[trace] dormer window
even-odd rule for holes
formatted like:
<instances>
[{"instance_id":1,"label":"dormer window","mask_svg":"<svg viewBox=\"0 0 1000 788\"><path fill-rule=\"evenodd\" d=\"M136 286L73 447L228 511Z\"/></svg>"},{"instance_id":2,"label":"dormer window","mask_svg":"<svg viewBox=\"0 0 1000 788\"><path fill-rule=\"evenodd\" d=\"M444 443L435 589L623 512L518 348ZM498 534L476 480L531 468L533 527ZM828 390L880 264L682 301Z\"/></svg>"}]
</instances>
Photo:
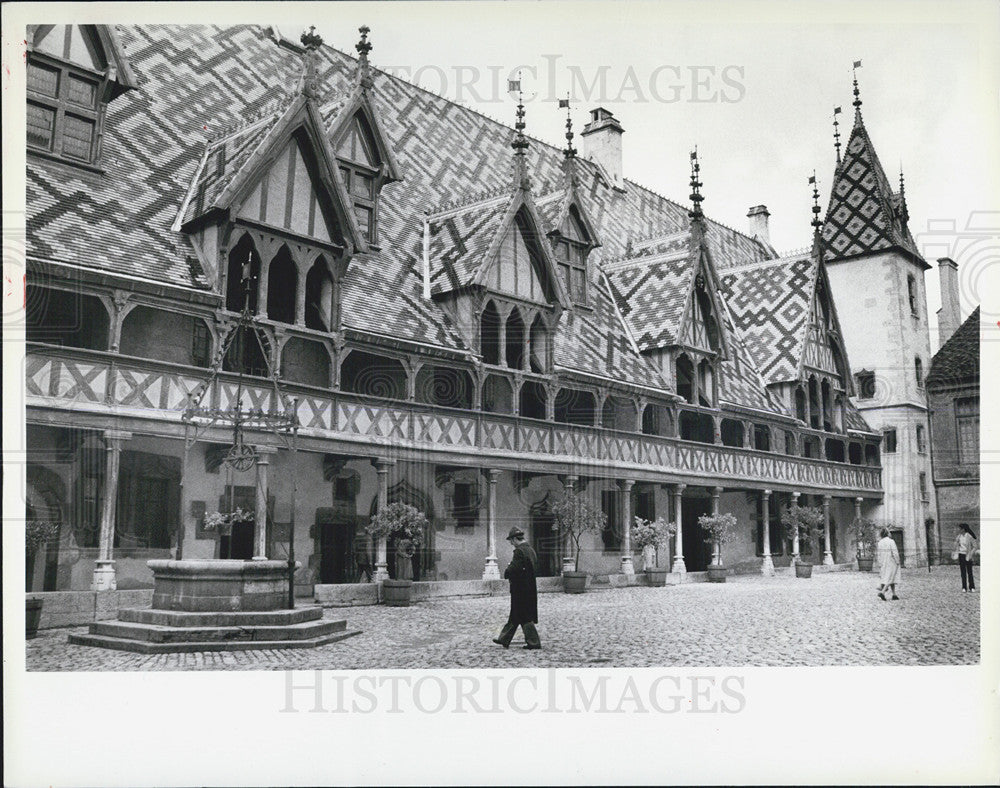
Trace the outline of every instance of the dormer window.
<instances>
[{"instance_id":1,"label":"dormer window","mask_svg":"<svg viewBox=\"0 0 1000 788\"><path fill-rule=\"evenodd\" d=\"M560 274L567 293L574 304L586 306L588 302L588 293L587 258L592 245L574 205L569 211L554 241L554 255L559 265Z\"/></svg>"},{"instance_id":2,"label":"dormer window","mask_svg":"<svg viewBox=\"0 0 1000 788\"><path fill-rule=\"evenodd\" d=\"M109 78L113 71L109 60L118 57L107 49L115 46L113 37L92 25L38 25L28 31L31 38L26 67L26 136L29 151L52 155L68 162L90 165L98 162L105 106L122 90L132 87L129 74L117 73L117 77Z\"/></svg>"},{"instance_id":3,"label":"dormer window","mask_svg":"<svg viewBox=\"0 0 1000 788\"><path fill-rule=\"evenodd\" d=\"M342 135L336 147L340 170L347 191L352 201L359 229L369 243L375 243L377 236L377 197L380 186L379 177L381 164L370 141L371 136L361 116L356 116Z\"/></svg>"}]
</instances>

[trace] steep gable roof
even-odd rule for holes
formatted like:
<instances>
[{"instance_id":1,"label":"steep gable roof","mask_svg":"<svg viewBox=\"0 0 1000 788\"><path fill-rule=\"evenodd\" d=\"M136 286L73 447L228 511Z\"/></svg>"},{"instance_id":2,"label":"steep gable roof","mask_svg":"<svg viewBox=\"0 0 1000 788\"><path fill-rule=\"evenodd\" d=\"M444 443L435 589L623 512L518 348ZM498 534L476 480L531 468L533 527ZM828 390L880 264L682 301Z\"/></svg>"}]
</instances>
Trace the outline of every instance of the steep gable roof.
<instances>
[{"instance_id":1,"label":"steep gable roof","mask_svg":"<svg viewBox=\"0 0 1000 788\"><path fill-rule=\"evenodd\" d=\"M980 373L980 307L978 306L934 356L926 381L928 387L939 388L966 383L978 382Z\"/></svg>"},{"instance_id":2,"label":"steep gable roof","mask_svg":"<svg viewBox=\"0 0 1000 788\"><path fill-rule=\"evenodd\" d=\"M835 171L834 181L822 234L824 246L833 260L897 248L915 261L929 268L919 253L906 222L905 201L901 195L893 192L861 117L861 113L857 110L851 135L845 149L845 156Z\"/></svg>"}]
</instances>

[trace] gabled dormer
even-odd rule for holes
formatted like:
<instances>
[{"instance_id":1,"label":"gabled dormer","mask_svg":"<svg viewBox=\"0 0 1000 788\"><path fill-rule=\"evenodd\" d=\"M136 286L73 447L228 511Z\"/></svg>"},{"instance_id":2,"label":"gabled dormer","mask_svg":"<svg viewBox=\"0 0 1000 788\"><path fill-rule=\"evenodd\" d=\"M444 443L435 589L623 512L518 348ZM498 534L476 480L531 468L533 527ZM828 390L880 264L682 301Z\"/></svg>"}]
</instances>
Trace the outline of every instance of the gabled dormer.
<instances>
[{"instance_id":1,"label":"gabled dormer","mask_svg":"<svg viewBox=\"0 0 1000 788\"><path fill-rule=\"evenodd\" d=\"M27 28L26 49L27 144L28 152L87 167L99 166L104 120L108 104L124 92L136 87L137 83L113 27L106 25L32 25Z\"/></svg>"}]
</instances>

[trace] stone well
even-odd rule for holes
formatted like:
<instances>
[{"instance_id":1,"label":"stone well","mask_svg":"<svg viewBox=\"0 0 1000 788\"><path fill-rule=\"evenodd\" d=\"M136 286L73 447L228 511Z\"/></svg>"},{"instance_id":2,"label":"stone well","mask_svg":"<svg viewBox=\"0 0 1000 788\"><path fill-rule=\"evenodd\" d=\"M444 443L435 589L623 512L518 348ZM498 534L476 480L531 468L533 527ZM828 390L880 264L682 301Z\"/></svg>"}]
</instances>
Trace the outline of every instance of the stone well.
<instances>
[{"instance_id":1,"label":"stone well","mask_svg":"<svg viewBox=\"0 0 1000 788\"><path fill-rule=\"evenodd\" d=\"M154 574L153 609L197 612L214 611L271 611L286 608L288 600L288 562L276 560L179 560L159 559L147 561Z\"/></svg>"}]
</instances>

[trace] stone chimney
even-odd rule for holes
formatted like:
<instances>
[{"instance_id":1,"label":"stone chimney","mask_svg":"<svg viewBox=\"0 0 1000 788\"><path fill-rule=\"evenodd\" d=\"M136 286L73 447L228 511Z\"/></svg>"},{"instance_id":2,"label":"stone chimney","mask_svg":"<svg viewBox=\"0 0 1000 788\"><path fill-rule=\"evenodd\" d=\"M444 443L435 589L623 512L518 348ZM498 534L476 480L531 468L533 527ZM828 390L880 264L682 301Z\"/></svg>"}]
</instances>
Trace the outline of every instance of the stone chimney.
<instances>
[{"instance_id":1,"label":"stone chimney","mask_svg":"<svg viewBox=\"0 0 1000 788\"><path fill-rule=\"evenodd\" d=\"M581 134L583 141L583 153L585 157L600 164L612 180L612 186L619 189L624 189L622 170L622 144L621 140L624 129L610 111L602 107L591 110L591 120L584 128Z\"/></svg>"},{"instance_id":2,"label":"stone chimney","mask_svg":"<svg viewBox=\"0 0 1000 788\"><path fill-rule=\"evenodd\" d=\"M769 218L770 214L765 205L758 205L750 208L747 214L749 221L749 236L756 237L765 244L770 245L769 232Z\"/></svg>"},{"instance_id":3,"label":"stone chimney","mask_svg":"<svg viewBox=\"0 0 1000 788\"><path fill-rule=\"evenodd\" d=\"M938 259L938 264L941 300L942 307L938 310L939 347L943 346L958 328L961 324L959 289L957 271L959 266L951 259L946 257Z\"/></svg>"}]
</instances>

